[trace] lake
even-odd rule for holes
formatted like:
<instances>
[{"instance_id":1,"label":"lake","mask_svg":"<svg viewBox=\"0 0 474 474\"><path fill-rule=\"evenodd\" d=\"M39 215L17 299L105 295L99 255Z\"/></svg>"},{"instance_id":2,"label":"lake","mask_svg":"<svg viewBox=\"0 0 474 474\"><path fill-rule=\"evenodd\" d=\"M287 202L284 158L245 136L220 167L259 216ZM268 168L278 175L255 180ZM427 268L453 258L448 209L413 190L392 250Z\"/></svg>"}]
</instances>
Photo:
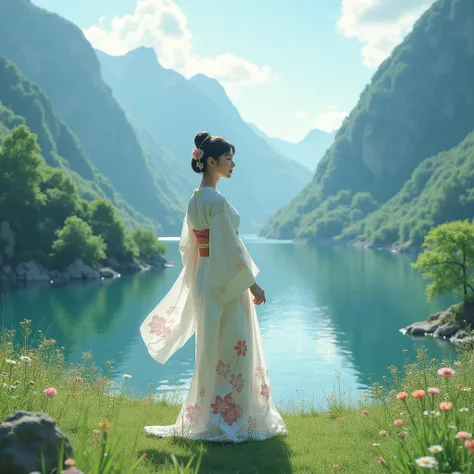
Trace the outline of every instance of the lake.
<instances>
[{"instance_id":1,"label":"lake","mask_svg":"<svg viewBox=\"0 0 474 474\"><path fill-rule=\"evenodd\" d=\"M428 303L425 296L426 282L410 266L410 257L386 252L354 249L341 246L322 245L313 247L292 242L270 241L244 235L244 241L261 272L257 280L266 291L267 303L257 308L274 399L283 406L308 397L321 407L325 394L331 393L339 377L346 391L351 393L352 398L388 373L387 368L392 365L401 367L405 358L414 359L416 348L426 346L435 358L454 358L455 350L449 343L430 338L414 340L400 334L399 329L416 320L426 319L432 313L446 308L452 302L446 299ZM105 360L115 360L114 380L119 381L124 373L133 375L127 386L141 393L173 391L183 396L189 386L194 366L194 338L190 341L164 365L157 363L148 355L139 333L139 327L145 317L172 285L181 268L178 241L166 241L168 246L167 259L177 265L173 267L109 280L61 285L34 284L25 288L8 289L4 293L4 325L18 329L23 318L32 319L33 330L40 328L65 348L66 360L79 362L83 353L92 349L93 360L103 368Z\"/></svg>"}]
</instances>

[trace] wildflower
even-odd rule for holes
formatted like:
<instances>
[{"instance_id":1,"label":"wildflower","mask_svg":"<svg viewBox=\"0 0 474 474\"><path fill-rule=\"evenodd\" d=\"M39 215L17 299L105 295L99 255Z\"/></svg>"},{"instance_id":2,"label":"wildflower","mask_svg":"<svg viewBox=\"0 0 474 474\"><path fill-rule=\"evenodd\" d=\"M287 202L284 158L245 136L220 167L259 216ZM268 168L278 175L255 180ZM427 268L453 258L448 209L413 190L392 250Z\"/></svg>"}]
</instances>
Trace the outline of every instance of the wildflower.
<instances>
[{"instance_id":1,"label":"wildflower","mask_svg":"<svg viewBox=\"0 0 474 474\"><path fill-rule=\"evenodd\" d=\"M460 412L468 412L469 410L469 408L463 407L464 408L460 408L459 411Z\"/></svg>"},{"instance_id":2,"label":"wildflower","mask_svg":"<svg viewBox=\"0 0 474 474\"><path fill-rule=\"evenodd\" d=\"M424 410L423 415L428 416L429 414L428 410Z\"/></svg>"},{"instance_id":3,"label":"wildflower","mask_svg":"<svg viewBox=\"0 0 474 474\"><path fill-rule=\"evenodd\" d=\"M56 397L57 393L57 391L56 389L52 387L49 387L43 390L43 391L45 395L49 398L53 398Z\"/></svg>"},{"instance_id":4,"label":"wildflower","mask_svg":"<svg viewBox=\"0 0 474 474\"><path fill-rule=\"evenodd\" d=\"M5 363L12 365L14 365L18 363L14 360L9 359L5 359Z\"/></svg>"},{"instance_id":5,"label":"wildflower","mask_svg":"<svg viewBox=\"0 0 474 474\"><path fill-rule=\"evenodd\" d=\"M439 445L433 445L428 448L430 452L434 454L439 453L443 451L443 447Z\"/></svg>"},{"instance_id":6,"label":"wildflower","mask_svg":"<svg viewBox=\"0 0 474 474\"><path fill-rule=\"evenodd\" d=\"M472 434L464 431L461 431L456 434L456 438L461 439L467 440L472 438Z\"/></svg>"},{"instance_id":7,"label":"wildflower","mask_svg":"<svg viewBox=\"0 0 474 474\"><path fill-rule=\"evenodd\" d=\"M440 410L446 412L450 411L452 407L453 406L451 402L441 402L439 405Z\"/></svg>"},{"instance_id":8,"label":"wildflower","mask_svg":"<svg viewBox=\"0 0 474 474\"><path fill-rule=\"evenodd\" d=\"M98 426L103 427L101 428L107 429L111 427L112 425L109 423L105 421L101 421L103 422L99 422Z\"/></svg>"},{"instance_id":9,"label":"wildflower","mask_svg":"<svg viewBox=\"0 0 474 474\"><path fill-rule=\"evenodd\" d=\"M455 425L448 425L448 428L452 429L457 430L457 426Z\"/></svg>"},{"instance_id":10,"label":"wildflower","mask_svg":"<svg viewBox=\"0 0 474 474\"><path fill-rule=\"evenodd\" d=\"M474 454L474 440L466 440L464 444L464 446L468 449L471 454Z\"/></svg>"},{"instance_id":11,"label":"wildflower","mask_svg":"<svg viewBox=\"0 0 474 474\"><path fill-rule=\"evenodd\" d=\"M96 434L100 434L101 432L101 431L97 429L93 429L92 432L92 433Z\"/></svg>"},{"instance_id":12,"label":"wildflower","mask_svg":"<svg viewBox=\"0 0 474 474\"><path fill-rule=\"evenodd\" d=\"M367 410L363 410L361 413L361 415L368 415L369 413Z\"/></svg>"},{"instance_id":13,"label":"wildflower","mask_svg":"<svg viewBox=\"0 0 474 474\"><path fill-rule=\"evenodd\" d=\"M123 378L126 380L128 380L132 378L132 376L128 374L123 374L122 377Z\"/></svg>"},{"instance_id":14,"label":"wildflower","mask_svg":"<svg viewBox=\"0 0 474 474\"><path fill-rule=\"evenodd\" d=\"M20 356L20 360L21 360L27 363L29 363L33 360L30 357L26 356Z\"/></svg>"},{"instance_id":15,"label":"wildflower","mask_svg":"<svg viewBox=\"0 0 474 474\"><path fill-rule=\"evenodd\" d=\"M407 437L408 435L408 433L406 432L400 432L399 435L400 438L403 439Z\"/></svg>"},{"instance_id":16,"label":"wildflower","mask_svg":"<svg viewBox=\"0 0 474 474\"><path fill-rule=\"evenodd\" d=\"M71 467L75 465L76 464L75 460L74 460L70 458L64 461L64 463L66 466Z\"/></svg>"},{"instance_id":17,"label":"wildflower","mask_svg":"<svg viewBox=\"0 0 474 474\"><path fill-rule=\"evenodd\" d=\"M416 460L417 465L424 468L435 468L438 466L438 462L434 457L428 456L424 456L426 457L421 457L417 459Z\"/></svg>"},{"instance_id":18,"label":"wildflower","mask_svg":"<svg viewBox=\"0 0 474 474\"><path fill-rule=\"evenodd\" d=\"M472 388L470 387L464 387L466 388L462 388L461 390L467 392L472 390Z\"/></svg>"},{"instance_id":19,"label":"wildflower","mask_svg":"<svg viewBox=\"0 0 474 474\"><path fill-rule=\"evenodd\" d=\"M403 424L403 420L399 419L395 419L397 420L394 420L394 425L401 425Z\"/></svg>"},{"instance_id":20,"label":"wildflower","mask_svg":"<svg viewBox=\"0 0 474 474\"><path fill-rule=\"evenodd\" d=\"M381 456L377 456L377 462L382 465L385 466L387 465L387 463L383 457Z\"/></svg>"},{"instance_id":21,"label":"wildflower","mask_svg":"<svg viewBox=\"0 0 474 474\"><path fill-rule=\"evenodd\" d=\"M449 377L454 376L456 372L451 368L447 367L443 368L441 368L437 371L438 375L445 377Z\"/></svg>"},{"instance_id":22,"label":"wildflower","mask_svg":"<svg viewBox=\"0 0 474 474\"><path fill-rule=\"evenodd\" d=\"M416 390L412 392L412 394L413 398L418 399L423 399L425 397L426 393L424 390Z\"/></svg>"},{"instance_id":23,"label":"wildflower","mask_svg":"<svg viewBox=\"0 0 474 474\"><path fill-rule=\"evenodd\" d=\"M436 387L429 387L427 390L428 393L433 396L438 394L440 393L440 389Z\"/></svg>"},{"instance_id":24,"label":"wildflower","mask_svg":"<svg viewBox=\"0 0 474 474\"><path fill-rule=\"evenodd\" d=\"M387 436L387 431L385 430L381 430L379 433L379 435L383 437Z\"/></svg>"},{"instance_id":25,"label":"wildflower","mask_svg":"<svg viewBox=\"0 0 474 474\"><path fill-rule=\"evenodd\" d=\"M380 443L373 443L372 446L380 446Z\"/></svg>"},{"instance_id":26,"label":"wildflower","mask_svg":"<svg viewBox=\"0 0 474 474\"><path fill-rule=\"evenodd\" d=\"M334 464L333 467L333 469L340 469L341 466L337 464Z\"/></svg>"},{"instance_id":27,"label":"wildflower","mask_svg":"<svg viewBox=\"0 0 474 474\"><path fill-rule=\"evenodd\" d=\"M409 395L405 392L399 392L396 397L399 400L405 400L407 397Z\"/></svg>"}]
</instances>

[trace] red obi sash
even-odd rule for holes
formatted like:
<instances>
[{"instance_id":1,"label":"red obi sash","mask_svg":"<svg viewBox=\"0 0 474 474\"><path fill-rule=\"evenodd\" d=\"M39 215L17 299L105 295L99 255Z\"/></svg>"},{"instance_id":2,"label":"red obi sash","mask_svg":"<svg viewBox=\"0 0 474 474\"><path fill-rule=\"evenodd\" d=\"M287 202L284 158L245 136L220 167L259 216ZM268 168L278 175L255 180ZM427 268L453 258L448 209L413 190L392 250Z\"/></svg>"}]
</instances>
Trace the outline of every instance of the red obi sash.
<instances>
[{"instance_id":1,"label":"red obi sash","mask_svg":"<svg viewBox=\"0 0 474 474\"><path fill-rule=\"evenodd\" d=\"M202 230L194 230L194 233L196 237L200 257L209 257L209 229L204 229Z\"/></svg>"}]
</instances>

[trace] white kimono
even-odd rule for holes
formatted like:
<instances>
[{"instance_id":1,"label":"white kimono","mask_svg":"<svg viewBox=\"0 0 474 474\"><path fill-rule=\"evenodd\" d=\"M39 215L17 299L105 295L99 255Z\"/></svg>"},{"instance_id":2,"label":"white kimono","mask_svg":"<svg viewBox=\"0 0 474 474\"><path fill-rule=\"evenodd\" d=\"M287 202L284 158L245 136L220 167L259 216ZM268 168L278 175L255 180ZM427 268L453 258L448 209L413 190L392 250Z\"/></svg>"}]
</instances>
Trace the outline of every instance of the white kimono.
<instances>
[{"instance_id":1,"label":"white kimono","mask_svg":"<svg viewBox=\"0 0 474 474\"><path fill-rule=\"evenodd\" d=\"M287 432L284 422L273 402L257 316L249 289L259 271L238 234L240 216L223 195L213 188L207 187L195 191L189 202L183 225L180 246L183 268L178 278L168 293L146 318L140 327L141 335L151 356L160 363L164 363L196 333L195 369L188 395L175 424L170 426L146 426L144 431L159 436L176 436L209 441L238 442L251 438L264 439ZM209 229L209 256L200 256L194 230Z\"/></svg>"}]
</instances>

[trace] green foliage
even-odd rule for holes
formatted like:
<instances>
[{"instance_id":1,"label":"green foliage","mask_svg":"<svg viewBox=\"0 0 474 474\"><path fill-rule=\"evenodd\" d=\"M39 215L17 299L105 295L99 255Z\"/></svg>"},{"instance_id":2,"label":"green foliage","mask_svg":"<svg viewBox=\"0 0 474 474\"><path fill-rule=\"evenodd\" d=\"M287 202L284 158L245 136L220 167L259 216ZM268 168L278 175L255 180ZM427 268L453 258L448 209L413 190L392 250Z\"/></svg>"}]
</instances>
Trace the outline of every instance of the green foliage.
<instances>
[{"instance_id":1,"label":"green foliage","mask_svg":"<svg viewBox=\"0 0 474 474\"><path fill-rule=\"evenodd\" d=\"M107 247L107 255L115 257L119 259L135 257L138 256L138 249L133 238L127 235L127 231L122 220L119 219L112 204L108 201L101 199L95 201L90 205L88 215L88 221L95 235L101 236Z\"/></svg>"},{"instance_id":2,"label":"green foliage","mask_svg":"<svg viewBox=\"0 0 474 474\"><path fill-rule=\"evenodd\" d=\"M56 265L60 268L64 268L65 265L78 259L82 259L87 265L96 265L101 260L106 257L106 245L101 236L94 236L91 227L84 221L76 216L71 216L66 219L64 226L56 232L57 237L52 246L52 256Z\"/></svg>"},{"instance_id":3,"label":"green foliage","mask_svg":"<svg viewBox=\"0 0 474 474\"><path fill-rule=\"evenodd\" d=\"M142 257L149 259L159 258L159 257L163 256L166 250L166 246L161 242L157 238L156 234L152 231L148 229L142 228L138 228L133 230L133 239L136 244L138 248L139 254Z\"/></svg>"},{"instance_id":4,"label":"green foliage","mask_svg":"<svg viewBox=\"0 0 474 474\"><path fill-rule=\"evenodd\" d=\"M474 225L465 220L443 224L431 229L424 241L423 246L428 249L418 257L416 262L412 264L413 268L423 273L423 277L433 280L427 288L428 299L432 300L444 293L460 293L464 298L474 294Z\"/></svg>"}]
</instances>

